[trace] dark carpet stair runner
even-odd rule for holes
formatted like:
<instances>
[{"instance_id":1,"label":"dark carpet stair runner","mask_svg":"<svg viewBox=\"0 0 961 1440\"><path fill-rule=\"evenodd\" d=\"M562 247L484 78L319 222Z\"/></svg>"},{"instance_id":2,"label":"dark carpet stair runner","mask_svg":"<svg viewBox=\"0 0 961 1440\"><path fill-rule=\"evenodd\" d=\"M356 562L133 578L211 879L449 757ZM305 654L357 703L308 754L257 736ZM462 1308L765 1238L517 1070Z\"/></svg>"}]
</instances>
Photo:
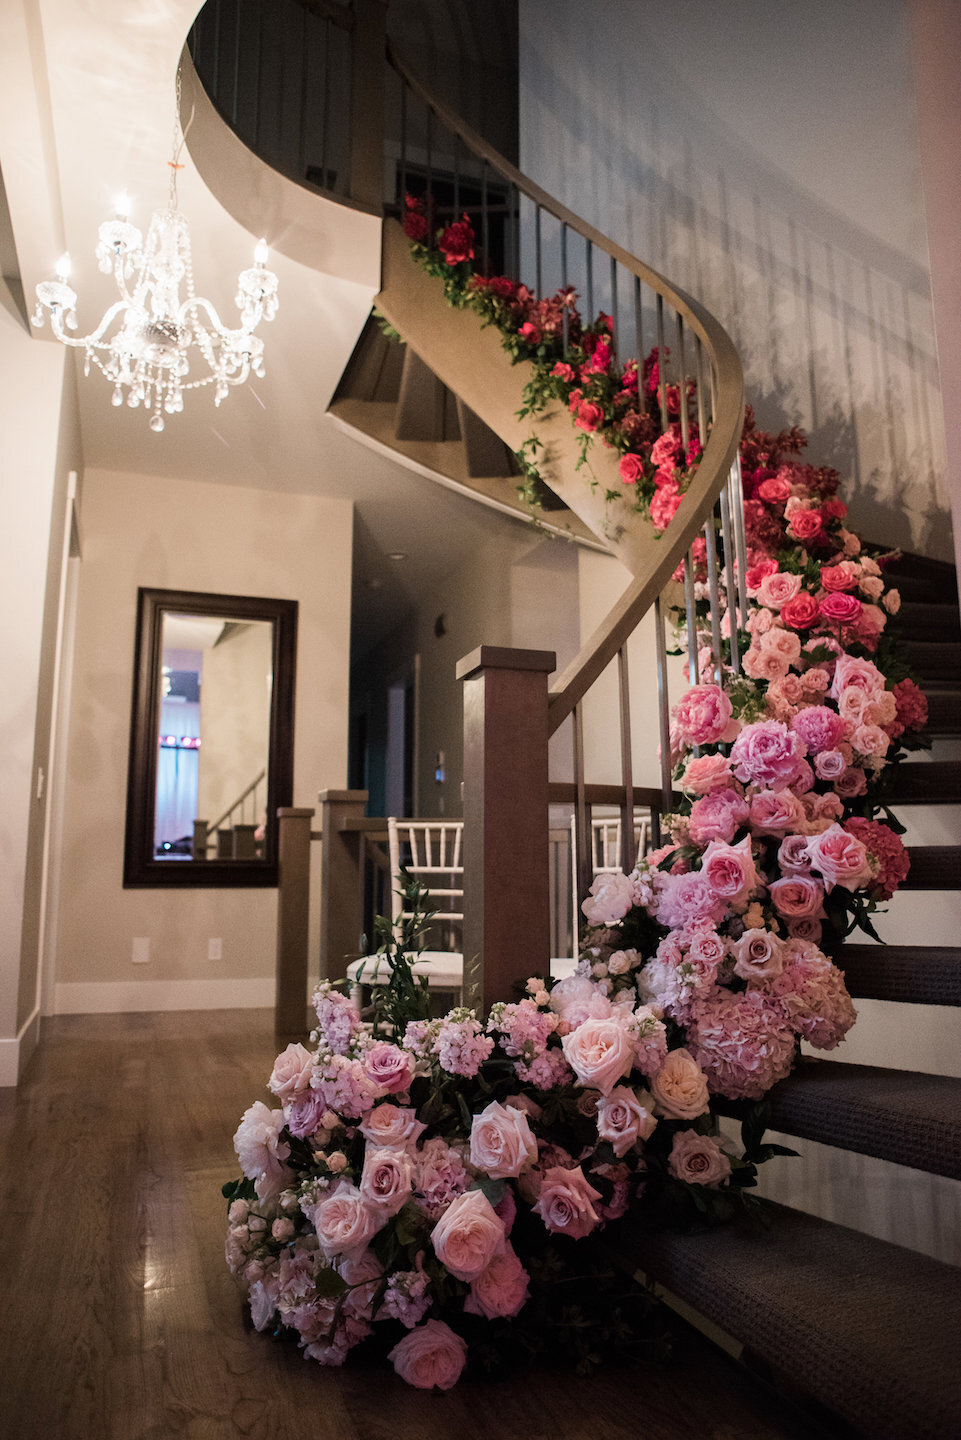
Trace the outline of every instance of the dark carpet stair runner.
<instances>
[{"instance_id":1,"label":"dark carpet stair runner","mask_svg":"<svg viewBox=\"0 0 961 1440\"><path fill-rule=\"evenodd\" d=\"M606 1236L619 1263L636 1267L745 1347L745 1359L809 1406L813 1433L850 1434L878 1440L960 1440L961 1428L961 1270L917 1252L781 1205L763 1203L764 1224L752 1219L700 1234L608 1232ZM939 1175L961 1180L961 1079L811 1058L771 1093L773 1130ZM929 692L930 736L935 740L961 734L961 638L953 567L906 556L888 571L909 601L902 631L913 665L934 684ZM896 1004L957 1005L961 1003L961 947L849 944L838 957L852 995ZM888 796L894 806L961 804L961 764L950 760L906 763L893 775ZM912 846L908 889L961 890L961 846Z\"/></svg>"}]
</instances>

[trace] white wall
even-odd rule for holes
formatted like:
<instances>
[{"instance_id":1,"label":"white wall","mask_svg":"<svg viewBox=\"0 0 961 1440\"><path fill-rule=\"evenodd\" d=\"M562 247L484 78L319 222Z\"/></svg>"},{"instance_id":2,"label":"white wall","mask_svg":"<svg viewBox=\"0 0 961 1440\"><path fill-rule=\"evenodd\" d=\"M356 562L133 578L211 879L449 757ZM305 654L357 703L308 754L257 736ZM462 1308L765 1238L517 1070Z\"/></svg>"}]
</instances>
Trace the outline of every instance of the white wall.
<instances>
[{"instance_id":1,"label":"white wall","mask_svg":"<svg viewBox=\"0 0 961 1440\"><path fill-rule=\"evenodd\" d=\"M810 431L812 460L841 470L855 526L863 535L947 558L953 558L944 479L944 448L915 113L909 0L817 0L787 7L762 0L674 0L670 7L650 0L603 0L589 8L569 0L520 0L521 168L572 209L706 303L733 335L745 365L749 395L766 427L797 423Z\"/></svg>"},{"instance_id":2,"label":"white wall","mask_svg":"<svg viewBox=\"0 0 961 1440\"><path fill-rule=\"evenodd\" d=\"M352 509L346 502L122 473L87 471L83 503L84 555L80 578L67 766L55 1007L60 1011L132 1010L270 1004L273 998L276 891L269 889L122 889L122 867L137 586L293 598L299 602L294 769L294 805L314 805L320 784L345 784ZM132 939L150 940L150 963L132 965ZM214 936L223 940L223 960L207 960L207 941Z\"/></svg>"}]
</instances>

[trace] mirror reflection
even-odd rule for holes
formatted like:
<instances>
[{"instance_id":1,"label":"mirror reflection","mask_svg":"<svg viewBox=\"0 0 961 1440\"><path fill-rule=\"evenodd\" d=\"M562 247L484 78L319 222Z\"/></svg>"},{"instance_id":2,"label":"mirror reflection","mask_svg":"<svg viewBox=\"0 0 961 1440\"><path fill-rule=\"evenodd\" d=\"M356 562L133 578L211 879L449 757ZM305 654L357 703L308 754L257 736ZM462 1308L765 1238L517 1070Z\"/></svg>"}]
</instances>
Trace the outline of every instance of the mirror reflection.
<instances>
[{"instance_id":1,"label":"mirror reflection","mask_svg":"<svg viewBox=\"0 0 961 1440\"><path fill-rule=\"evenodd\" d=\"M169 612L163 614L159 693L160 707L154 819L154 857L159 860L203 862L209 859L253 859L265 856L272 673L272 623L263 620L235 621L216 616Z\"/></svg>"}]
</instances>

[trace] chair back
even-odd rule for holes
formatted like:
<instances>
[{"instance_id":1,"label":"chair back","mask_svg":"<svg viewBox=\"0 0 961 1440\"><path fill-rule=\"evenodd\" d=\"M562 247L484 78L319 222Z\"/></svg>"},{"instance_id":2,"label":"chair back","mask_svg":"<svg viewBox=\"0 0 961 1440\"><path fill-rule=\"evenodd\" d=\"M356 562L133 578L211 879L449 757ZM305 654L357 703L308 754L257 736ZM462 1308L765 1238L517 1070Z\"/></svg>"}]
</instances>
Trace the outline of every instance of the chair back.
<instances>
[{"instance_id":1,"label":"chair back","mask_svg":"<svg viewBox=\"0 0 961 1440\"><path fill-rule=\"evenodd\" d=\"M413 916L405 907L402 891L405 875L419 882L426 890L425 903L435 913L432 925L447 927L447 949L458 949L456 929L463 920L463 873L462 850L463 821L413 820L388 817L388 844L392 886L392 917L395 922Z\"/></svg>"}]
</instances>

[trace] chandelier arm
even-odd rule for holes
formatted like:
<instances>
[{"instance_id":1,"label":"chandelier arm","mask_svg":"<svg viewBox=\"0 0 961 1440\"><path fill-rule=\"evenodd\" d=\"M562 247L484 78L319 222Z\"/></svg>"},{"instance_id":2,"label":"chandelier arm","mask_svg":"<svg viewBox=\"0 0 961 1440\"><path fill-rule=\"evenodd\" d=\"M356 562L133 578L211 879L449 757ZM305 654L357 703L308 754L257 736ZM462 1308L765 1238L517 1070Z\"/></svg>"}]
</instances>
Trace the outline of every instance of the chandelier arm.
<instances>
[{"instance_id":1,"label":"chandelier arm","mask_svg":"<svg viewBox=\"0 0 961 1440\"><path fill-rule=\"evenodd\" d=\"M89 348L93 346L106 349L110 349L110 344L102 340L103 335L116 315L126 310L128 306L127 301L121 300L114 303L106 312L96 330L84 337L72 337L65 332L59 308L51 311L51 328L57 339L73 348Z\"/></svg>"}]
</instances>

